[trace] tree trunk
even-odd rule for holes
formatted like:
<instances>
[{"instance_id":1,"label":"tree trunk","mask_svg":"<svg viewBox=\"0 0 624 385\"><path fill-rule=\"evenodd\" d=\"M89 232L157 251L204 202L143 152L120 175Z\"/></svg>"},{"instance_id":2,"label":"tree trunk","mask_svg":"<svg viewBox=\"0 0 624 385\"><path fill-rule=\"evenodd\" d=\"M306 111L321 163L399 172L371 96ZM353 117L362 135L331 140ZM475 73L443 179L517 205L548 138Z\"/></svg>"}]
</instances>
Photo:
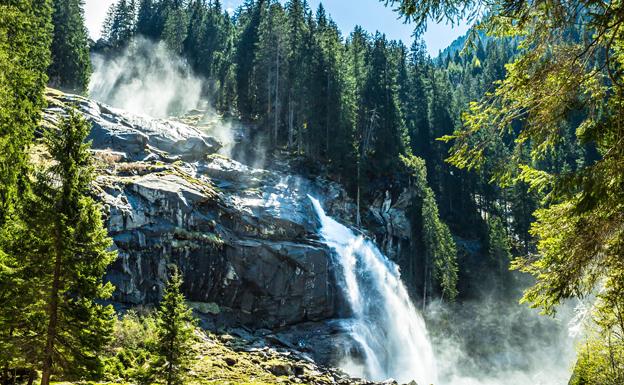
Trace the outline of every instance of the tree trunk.
<instances>
[{"instance_id":1,"label":"tree trunk","mask_svg":"<svg viewBox=\"0 0 624 385\"><path fill-rule=\"evenodd\" d=\"M289 98L289 104L288 109L289 107L288 116L289 125L288 146L291 150L294 146L294 111L292 97L291 95Z\"/></svg>"},{"instance_id":2,"label":"tree trunk","mask_svg":"<svg viewBox=\"0 0 624 385\"><path fill-rule=\"evenodd\" d=\"M35 370L31 368L29 372L29 376L27 385L33 385L34 381L36 377L36 372Z\"/></svg>"},{"instance_id":3,"label":"tree trunk","mask_svg":"<svg viewBox=\"0 0 624 385\"><path fill-rule=\"evenodd\" d=\"M275 103L274 120L273 135L275 140L274 145L277 146L278 142L278 124L280 111L279 106L280 101L279 100L279 89L280 67L279 65L280 57L279 45L276 56L276 68L275 91Z\"/></svg>"},{"instance_id":4,"label":"tree trunk","mask_svg":"<svg viewBox=\"0 0 624 385\"><path fill-rule=\"evenodd\" d=\"M267 112L266 120L267 118L267 123L270 121L272 108L272 91L271 78L271 74L270 65L269 68L267 72L267 81L266 85L267 97ZM275 138L271 137L271 143L274 144L274 139Z\"/></svg>"},{"instance_id":5,"label":"tree trunk","mask_svg":"<svg viewBox=\"0 0 624 385\"><path fill-rule=\"evenodd\" d=\"M330 159L329 146L329 137L330 115L330 80L329 71L327 74L327 88L326 93L327 91L326 112L326 135L325 152L325 156L328 161Z\"/></svg>"},{"instance_id":6,"label":"tree trunk","mask_svg":"<svg viewBox=\"0 0 624 385\"><path fill-rule=\"evenodd\" d=\"M55 246L55 262L52 286L50 292L48 316L49 317L44 354L43 364L41 385L49 385L53 361L54 346L57 334L58 311L59 301L59 296L61 281L62 253L62 232L61 225L59 222L56 226L55 237L56 235Z\"/></svg>"},{"instance_id":7,"label":"tree trunk","mask_svg":"<svg viewBox=\"0 0 624 385\"><path fill-rule=\"evenodd\" d=\"M360 160L359 158L356 162L357 172L357 182L356 180L357 186L357 195L356 200L357 204L356 215L356 224L359 228L361 225L360 202L361 189L360 186L360 172L361 174L360 168L361 170L360 164Z\"/></svg>"}]
</instances>

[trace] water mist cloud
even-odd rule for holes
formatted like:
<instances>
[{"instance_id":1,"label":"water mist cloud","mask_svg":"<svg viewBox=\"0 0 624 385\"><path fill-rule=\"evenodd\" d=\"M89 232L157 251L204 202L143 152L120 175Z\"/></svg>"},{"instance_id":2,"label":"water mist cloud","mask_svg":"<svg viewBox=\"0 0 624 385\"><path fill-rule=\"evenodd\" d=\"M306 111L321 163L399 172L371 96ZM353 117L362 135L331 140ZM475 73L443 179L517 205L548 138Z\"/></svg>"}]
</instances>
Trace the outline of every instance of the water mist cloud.
<instances>
[{"instance_id":1,"label":"water mist cloud","mask_svg":"<svg viewBox=\"0 0 624 385\"><path fill-rule=\"evenodd\" d=\"M147 115L158 118L183 114L199 106L201 102L202 90L202 81L192 73L185 62L179 57L168 50L164 43L156 43L140 37L133 40L125 50L120 54L110 57L98 54L94 55L92 59L94 70L89 88L89 93L92 98L115 107L134 113Z\"/></svg>"},{"instance_id":2,"label":"water mist cloud","mask_svg":"<svg viewBox=\"0 0 624 385\"><path fill-rule=\"evenodd\" d=\"M450 305L439 302L432 303L428 308L427 315L441 378L442 385L567 385L575 359L575 339L571 332L571 321L575 316L574 306L562 305L556 318L541 316L534 310L519 304L514 299L498 300L490 298L483 298L456 305Z\"/></svg>"}]
</instances>

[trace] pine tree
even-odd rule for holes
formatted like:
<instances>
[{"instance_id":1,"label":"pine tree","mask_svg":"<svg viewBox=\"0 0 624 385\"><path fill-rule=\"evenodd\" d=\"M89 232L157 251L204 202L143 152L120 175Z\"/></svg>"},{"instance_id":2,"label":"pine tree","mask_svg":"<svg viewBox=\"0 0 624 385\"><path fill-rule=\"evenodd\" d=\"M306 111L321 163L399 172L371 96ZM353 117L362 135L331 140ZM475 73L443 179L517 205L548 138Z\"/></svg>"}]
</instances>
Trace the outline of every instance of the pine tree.
<instances>
[{"instance_id":1,"label":"pine tree","mask_svg":"<svg viewBox=\"0 0 624 385\"><path fill-rule=\"evenodd\" d=\"M118 48L122 48L127 45L135 34L136 26L136 4L134 0L120 0L120 1L111 5L108 12L103 28L102 35L107 42L112 46Z\"/></svg>"},{"instance_id":2,"label":"pine tree","mask_svg":"<svg viewBox=\"0 0 624 385\"><path fill-rule=\"evenodd\" d=\"M164 42L166 43L170 50L177 54L182 53L184 46L184 41L186 40L188 32L189 20L187 13L183 6L181 1L174 1L167 11L164 26L161 37Z\"/></svg>"},{"instance_id":3,"label":"pine tree","mask_svg":"<svg viewBox=\"0 0 624 385\"><path fill-rule=\"evenodd\" d=\"M400 156L400 158L409 175L410 187L415 189L415 199L411 204L413 208L411 222L415 228L414 238L423 249L415 251L423 255L422 271L423 277L423 303L433 294L434 278L441 290L442 297L452 300L457 296L458 269L456 244L447 225L441 221L433 190L427 184L425 161L412 155ZM407 271L411 274L415 273L415 264L412 260ZM421 256L417 254L412 258L417 258Z\"/></svg>"},{"instance_id":4,"label":"pine tree","mask_svg":"<svg viewBox=\"0 0 624 385\"><path fill-rule=\"evenodd\" d=\"M157 316L158 322L158 358L155 369L157 376L165 381L166 385L179 385L183 383L193 358L194 327L195 323L191 310L186 304L184 296L181 291L182 277L176 266L174 266L159 307Z\"/></svg>"},{"instance_id":5,"label":"pine tree","mask_svg":"<svg viewBox=\"0 0 624 385\"><path fill-rule=\"evenodd\" d=\"M31 368L34 376L34 367L27 364L31 352L24 349L31 344L21 338L27 312L24 305L38 298L27 293L28 285L21 278L22 254L13 250L11 245L20 239L18 229L25 226L21 221L24 198L30 191L29 166L27 151L33 139L33 134L41 118L41 109L45 104L43 92L47 79L46 72L50 59L49 47L52 33L51 14L52 10L49 1L0 1L0 277L0 378L4 384L13 381L6 369L15 365Z\"/></svg>"},{"instance_id":6,"label":"pine tree","mask_svg":"<svg viewBox=\"0 0 624 385\"><path fill-rule=\"evenodd\" d=\"M90 130L89 124L75 112L70 112L68 117L61 119L60 132L49 132L46 137L46 143L52 158L57 162L42 177L34 206L39 206L39 234L41 244L30 250L33 254L31 258L41 267L42 275L34 278L33 285L41 285L41 291L45 294L47 309L46 329L44 333L42 385L49 385L51 373L57 369L84 376L93 376L101 365L99 353L109 338L113 327L113 307L99 304L97 300L108 298L114 289L110 283L102 283L107 266L117 257L109 249L112 243L103 224L101 210L90 194L90 190L93 174L89 144L84 142Z\"/></svg>"},{"instance_id":7,"label":"pine tree","mask_svg":"<svg viewBox=\"0 0 624 385\"><path fill-rule=\"evenodd\" d=\"M254 60L256 56L256 49L259 38L259 27L266 10L266 0L261 0L257 2L249 0L246 1L240 16L241 21L239 25L240 33L236 48L236 54L235 58L236 66L236 88L238 110L243 118L248 120L254 118L258 109L256 101L257 91L255 88L256 84L254 81Z\"/></svg>"},{"instance_id":8,"label":"pine tree","mask_svg":"<svg viewBox=\"0 0 624 385\"><path fill-rule=\"evenodd\" d=\"M45 104L43 92L47 79L46 72L50 59L49 47L52 29L50 20L51 10L49 1L13 1L0 3L0 74L0 156L0 228L12 212L14 205L28 183L26 175L27 163L26 150L32 140L33 134L41 118L40 111Z\"/></svg>"},{"instance_id":9,"label":"pine tree","mask_svg":"<svg viewBox=\"0 0 624 385\"><path fill-rule=\"evenodd\" d=\"M86 93L91 73L91 66L89 52L88 33L84 22L83 7L83 0L54 0L53 6L54 10L53 17L54 31L51 49L52 61L48 71L51 86L78 93Z\"/></svg>"},{"instance_id":10,"label":"pine tree","mask_svg":"<svg viewBox=\"0 0 624 385\"><path fill-rule=\"evenodd\" d=\"M362 146L365 121L365 112L361 102L361 96L367 77L367 62L370 50L368 35L360 26L356 26L346 42L345 62L343 66L344 80L342 99L342 118L343 130L344 136L340 138L346 151L342 170L347 177L346 181L348 185L354 186L354 193L357 205L356 216L356 224L360 225L361 221L360 212L362 190L362 170L367 150Z\"/></svg>"},{"instance_id":11,"label":"pine tree","mask_svg":"<svg viewBox=\"0 0 624 385\"><path fill-rule=\"evenodd\" d=\"M268 15L262 21L259 27L259 38L255 61L256 80L261 83L258 87L258 103L264 105L263 114L266 127L270 127L269 134L272 145L276 146L280 144L281 132L283 121L283 107L286 91L286 82L289 39L287 30L288 20L281 4L274 3L270 5Z\"/></svg>"},{"instance_id":12,"label":"pine tree","mask_svg":"<svg viewBox=\"0 0 624 385\"><path fill-rule=\"evenodd\" d=\"M303 134L306 129L307 124L303 111L305 107L305 103L304 96L306 84L307 69L309 61L305 44L309 28L306 22L307 2L300 0L290 0L285 6L288 18L288 27L290 40L288 72L287 79L288 88L287 103L288 148L295 149L300 152L303 151Z\"/></svg>"},{"instance_id":13,"label":"pine tree","mask_svg":"<svg viewBox=\"0 0 624 385\"><path fill-rule=\"evenodd\" d=\"M511 249L507 233L502 221L499 217L492 217L488 219L488 254L498 268L501 273L508 269L508 266L511 260Z\"/></svg>"},{"instance_id":14,"label":"pine tree","mask_svg":"<svg viewBox=\"0 0 624 385\"><path fill-rule=\"evenodd\" d=\"M390 177L400 164L399 155L405 152L405 127L399 106L396 64L392 60L388 43L384 35L377 34L374 41L369 64L368 76L362 95L362 102L365 112L367 121L364 127L363 146L368 153L367 171L371 179L383 177Z\"/></svg>"},{"instance_id":15,"label":"pine tree","mask_svg":"<svg viewBox=\"0 0 624 385\"><path fill-rule=\"evenodd\" d=\"M402 106L405 112L405 117L408 128L408 132L410 139L410 146L414 154L422 158L428 162L432 160L432 142L431 138L428 114L428 101L425 78L427 70L426 49L423 39L416 38L410 50L408 61L408 83L403 97Z\"/></svg>"},{"instance_id":16,"label":"pine tree","mask_svg":"<svg viewBox=\"0 0 624 385\"><path fill-rule=\"evenodd\" d=\"M162 31L162 26L158 25L158 12L157 7L153 0L140 0L137 13L136 32L140 35L155 40L159 38Z\"/></svg>"}]
</instances>

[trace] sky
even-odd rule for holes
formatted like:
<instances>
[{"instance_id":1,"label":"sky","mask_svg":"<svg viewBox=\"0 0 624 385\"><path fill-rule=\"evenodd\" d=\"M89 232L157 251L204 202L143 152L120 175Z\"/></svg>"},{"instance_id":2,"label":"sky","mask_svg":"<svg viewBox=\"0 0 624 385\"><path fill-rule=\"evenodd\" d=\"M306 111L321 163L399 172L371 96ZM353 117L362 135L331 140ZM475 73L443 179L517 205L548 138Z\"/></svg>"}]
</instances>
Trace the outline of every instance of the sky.
<instances>
[{"instance_id":1,"label":"sky","mask_svg":"<svg viewBox=\"0 0 624 385\"><path fill-rule=\"evenodd\" d=\"M315 10L322 1L328 13L338 25L344 36L348 35L356 25L360 25L366 30L372 33L379 31L385 33L389 39L401 40L409 46L412 40L413 26L404 23L398 19L398 15L378 0L309 0L310 6ZM428 50L431 56L437 56L438 52L446 47L458 37L466 33L468 26L464 23L454 26L443 24L429 23L428 28L423 37L427 45ZM87 26L93 39L97 39L100 35L101 27L106 15L106 11L116 0L85 0L85 15ZM241 4L244 0L222 0L225 9L233 10Z\"/></svg>"}]
</instances>

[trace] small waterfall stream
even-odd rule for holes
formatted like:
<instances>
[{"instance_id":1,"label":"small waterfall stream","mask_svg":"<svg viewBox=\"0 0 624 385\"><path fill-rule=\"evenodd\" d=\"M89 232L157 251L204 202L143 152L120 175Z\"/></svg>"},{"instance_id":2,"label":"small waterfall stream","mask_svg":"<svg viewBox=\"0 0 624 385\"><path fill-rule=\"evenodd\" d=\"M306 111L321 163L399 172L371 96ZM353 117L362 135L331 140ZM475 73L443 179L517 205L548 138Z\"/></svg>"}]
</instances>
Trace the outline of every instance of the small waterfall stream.
<instances>
[{"instance_id":1,"label":"small waterfall stream","mask_svg":"<svg viewBox=\"0 0 624 385\"><path fill-rule=\"evenodd\" d=\"M436 384L438 379L435 359L424 321L410 299L401 278L397 265L384 256L374 243L355 233L343 225L326 215L318 200L310 198L321 222L320 235L325 243L336 251L341 270L340 283L351 308L353 318L349 329L352 337L360 346L361 351L357 357L347 357L341 366L350 375L378 381L392 378L404 383L414 380L419 384Z\"/></svg>"}]
</instances>

